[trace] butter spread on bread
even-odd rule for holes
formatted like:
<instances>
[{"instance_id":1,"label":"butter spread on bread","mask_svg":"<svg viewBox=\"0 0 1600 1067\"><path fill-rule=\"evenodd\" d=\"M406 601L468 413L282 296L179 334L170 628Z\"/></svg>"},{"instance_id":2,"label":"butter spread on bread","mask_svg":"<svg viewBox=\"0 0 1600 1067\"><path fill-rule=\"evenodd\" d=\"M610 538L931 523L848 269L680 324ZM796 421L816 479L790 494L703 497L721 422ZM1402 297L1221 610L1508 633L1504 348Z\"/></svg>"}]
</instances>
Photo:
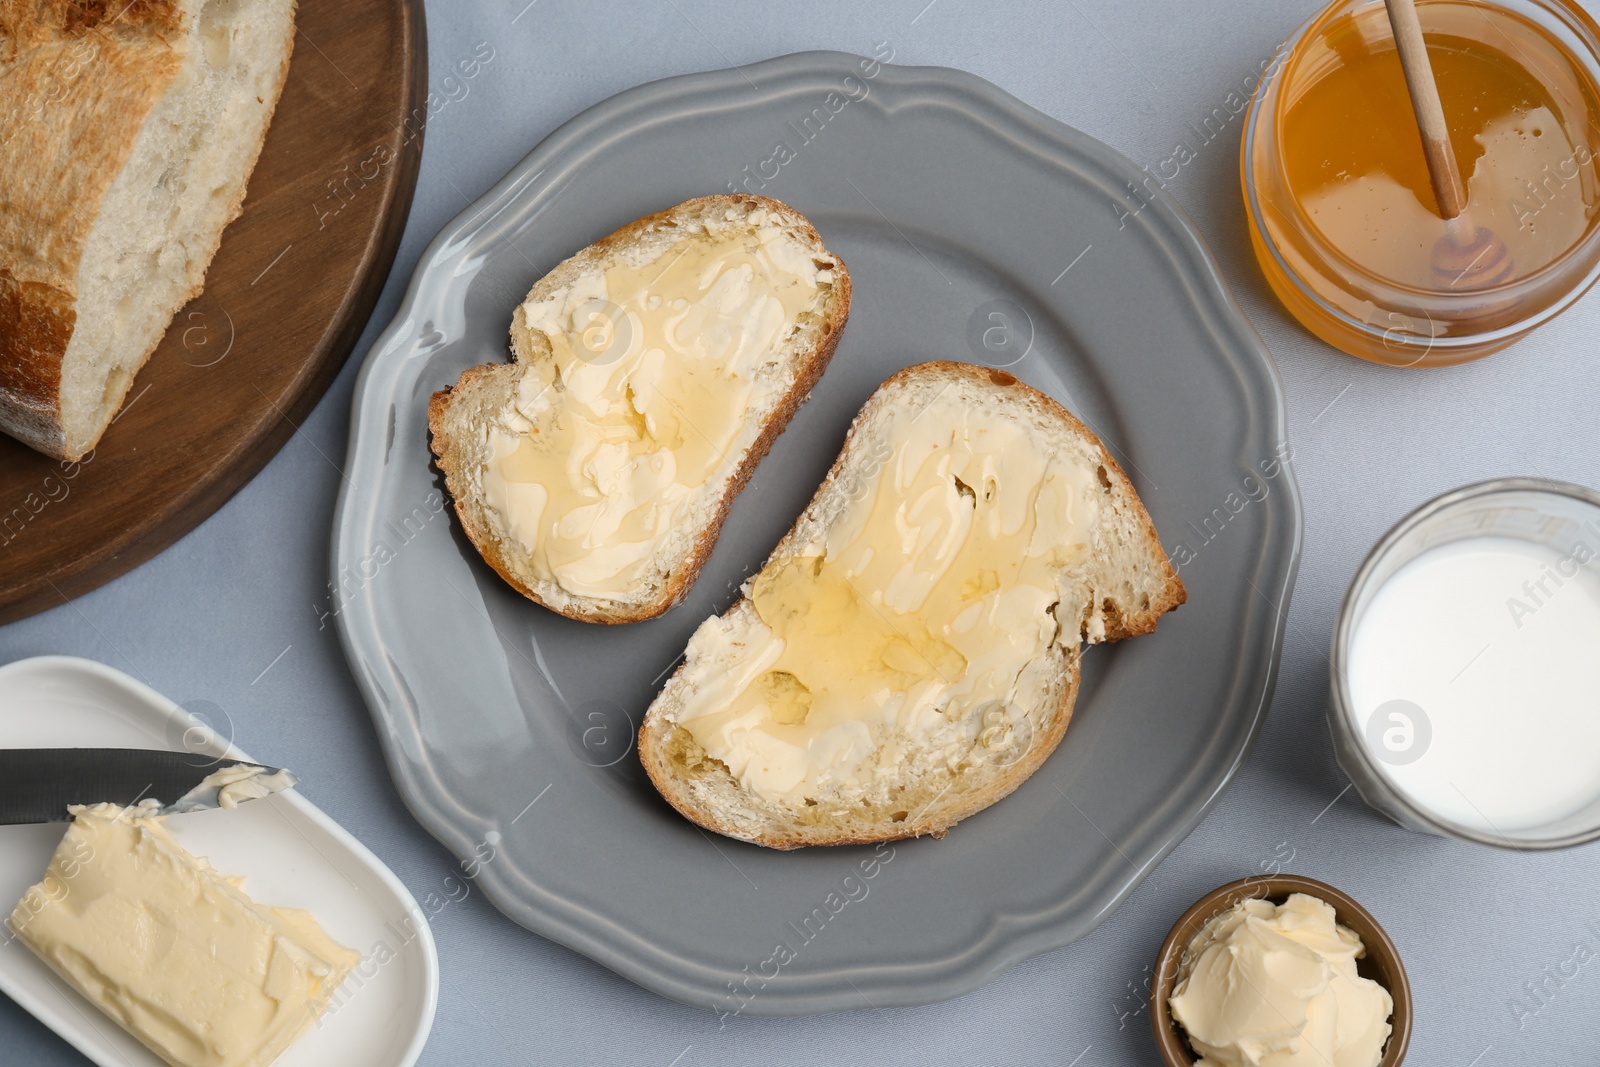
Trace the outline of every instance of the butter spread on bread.
<instances>
[{"instance_id":1,"label":"butter spread on bread","mask_svg":"<svg viewBox=\"0 0 1600 1067\"><path fill-rule=\"evenodd\" d=\"M719 832L777 847L890 839L943 830L1012 791L1053 749L1067 727L1077 686L1079 645L1145 633L1185 595L1131 486L1092 434L1053 401L1003 373L940 362L907 369L884 383L859 415L840 458L810 506L727 613L704 622L690 641L686 661L651 707L639 740L643 762L660 791L689 818Z\"/></svg>"},{"instance_id":2,"label":"butter spread on bread","mask_svg":"<svg viewBox=\"0 0 1600 1067\"><path fill-rule=\"evenodd\" d=\"M630 621L660 614L682 598L714 541L728 503L823 370L848 312L849 275L801 216L773 200L720 196L693 201L634 224L555 268L515 311L512 332L517 362L470 369L429 407L434 446L464 528L489 563L527 596L571 617L600 622Z\"/></svg>"},{"instance_id":3,"label":"butter spread on bread","mask_svg":"<svg viewBox=\"0 0 1600 1067\"><path fill-rule=\"evenodd\" d=\"M198 294L226 224L237 215L285 78L294 36L294 0L146 0L85 3L74 0L29 0L0 6L0 198L0 429L43 453L76 460L92 449L122 404L135 375L156 348L178 308Z\"/></svg>"}]
</instances>

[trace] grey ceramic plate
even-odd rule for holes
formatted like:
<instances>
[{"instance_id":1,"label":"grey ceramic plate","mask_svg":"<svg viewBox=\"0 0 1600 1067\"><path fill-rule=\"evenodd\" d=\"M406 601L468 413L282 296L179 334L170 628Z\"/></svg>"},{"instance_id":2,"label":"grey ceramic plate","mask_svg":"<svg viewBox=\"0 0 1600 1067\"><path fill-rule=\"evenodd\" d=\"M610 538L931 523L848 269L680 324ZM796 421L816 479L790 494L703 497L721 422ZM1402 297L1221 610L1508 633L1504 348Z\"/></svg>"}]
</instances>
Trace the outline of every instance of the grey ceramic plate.
<instances>
[{"instance_id":1,"label":"grey ceramic plate","mask_svg":"<svg viewBox=\"0 0 1600 1067\"><path fill-rule=\"evenodd\" d=\"M645 85L594 106L553 133L479 202L447 226L425 252L400 312L368 358L357 386L350 452L332 547L338 625L400 792L421 823L468 863L488 897L511 918L663 994L721 1011L784 1015L931 1001L971 990L1024 957L1075 940L1101 922L1206 811L1238 767L1268 707L1301 534L1298 499L1284 455L1284 405L1274 368L1190 225L1167 200L1132 197L1142 173L1117 153L961 71L883 66L839 53L811 53ZM1059 751L1016 794L937 840L781 854L706 834L680 818L652 791L631 748L636 724L698 621L724 608L799 512L828 467L859 404L894 369L930 358L986 359L1056 396L1097 430L1134 479L1189 587L1190 601L1152 636L1090 653L1075 719ZM829 370L734 506L715 553L686 602L654 622L605 628L562 619L514 594L475 554L444 507L426 443L426 400L470 365L506 358L509 313L533 282L565 256L636 217L740 183L800 208L850 266L856 287L850 322Z\"/></svg>"}]
</instances>

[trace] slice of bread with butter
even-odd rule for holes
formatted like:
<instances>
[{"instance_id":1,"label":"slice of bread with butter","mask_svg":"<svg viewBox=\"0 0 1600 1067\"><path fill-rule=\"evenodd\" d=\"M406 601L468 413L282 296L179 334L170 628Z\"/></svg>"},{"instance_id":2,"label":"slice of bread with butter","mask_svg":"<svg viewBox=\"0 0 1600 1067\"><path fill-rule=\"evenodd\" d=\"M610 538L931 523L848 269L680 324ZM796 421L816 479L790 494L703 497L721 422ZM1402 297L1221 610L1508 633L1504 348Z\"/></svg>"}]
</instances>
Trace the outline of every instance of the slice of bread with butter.
<instances>
[{"instance_id":1,"label":"slice of bread with butter","mask_svg":"<svg viewBox=\"0 0 1600 1067\"><path fill-rule=\"evenodd\" d=\"M840 455L809 505L727 613L705 620L689 641L686 659L649 708L638 738L642 763L661 794L692 822L725 835L776 848L883 841L944 831L1009 794L1046 760L1066 731L1079 682L1080 645L1143 635L1187 596L1131 483L1092 432L1056 402L1002 371L936 361L903 369L881 385L855 419Z\"/></svg>"},{"instance_id":2,"label":"slice of bread with butter","mask_svg":"<svg viewBox=\"0 0 1600 1067\"><path fill-rule=\"evenodd\" d=\"M470 368L429 403L432 445L463 528L486 562L523 595L567 617L597 623L623 623L656 617L683 599L711 551L731 503L829 363L849 313L850 274L802 215L778 201L744 194L695 199L631 224L567 259L536 284L514 314L511 332L515 362Z\"/></svg>"}]
</instances>

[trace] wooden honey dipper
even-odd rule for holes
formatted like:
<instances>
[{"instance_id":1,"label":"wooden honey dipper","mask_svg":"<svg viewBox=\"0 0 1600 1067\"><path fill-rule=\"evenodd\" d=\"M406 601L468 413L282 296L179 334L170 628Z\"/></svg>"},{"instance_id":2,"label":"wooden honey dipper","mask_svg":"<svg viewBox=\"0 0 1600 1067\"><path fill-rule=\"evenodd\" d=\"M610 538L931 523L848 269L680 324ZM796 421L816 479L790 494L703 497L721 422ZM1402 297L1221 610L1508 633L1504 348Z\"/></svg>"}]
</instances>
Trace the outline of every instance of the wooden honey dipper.
<instances>
[{"instance_id":1,"label":"wooden honey dipper","mask_svg":"<svg viewBox=\"0 0 1600 1067\"><path fill-rule=\"evenodd\" d=\"M1467 195L1451 142L1436 83L1413 0L1386 0L1386 7L1421 136L1433 191L1446 227L1446 234L1433 248L1432 275L1438 290L1482 290L1509 280L1515 269L1507 246L1491 230L1473 225L1467 212ZM1486 307L1485 312L1501 310Z\"/></svg>"}]
</instances>

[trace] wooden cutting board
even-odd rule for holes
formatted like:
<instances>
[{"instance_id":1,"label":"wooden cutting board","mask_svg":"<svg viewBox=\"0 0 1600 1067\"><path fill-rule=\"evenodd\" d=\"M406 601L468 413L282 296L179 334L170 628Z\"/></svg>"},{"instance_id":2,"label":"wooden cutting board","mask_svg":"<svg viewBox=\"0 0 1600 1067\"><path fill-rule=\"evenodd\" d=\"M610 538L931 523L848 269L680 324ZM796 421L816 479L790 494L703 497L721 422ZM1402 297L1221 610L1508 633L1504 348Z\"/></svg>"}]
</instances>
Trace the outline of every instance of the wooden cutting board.
<instances>
[{"instance_id":1,"label":"wooden cutting board","mask_svg":"<svg viewBox=\"0 0 1600 1067\"><path fill-rule=\"evenodd\" d=\"M119 415L94 451L77 464L53 461L0 434L0 623L24 617L97 587L158 553L207 518L263 467L292 434L333 379L365 326L397 251L413 194L429 108L443 106L428 93L422 0L308 0L300 4L290 71L239 217L227 229L200 296L178 312L163 342L136 379ZM471 57L452 83L469 87Z\"/></svg>"}]
</instances>

